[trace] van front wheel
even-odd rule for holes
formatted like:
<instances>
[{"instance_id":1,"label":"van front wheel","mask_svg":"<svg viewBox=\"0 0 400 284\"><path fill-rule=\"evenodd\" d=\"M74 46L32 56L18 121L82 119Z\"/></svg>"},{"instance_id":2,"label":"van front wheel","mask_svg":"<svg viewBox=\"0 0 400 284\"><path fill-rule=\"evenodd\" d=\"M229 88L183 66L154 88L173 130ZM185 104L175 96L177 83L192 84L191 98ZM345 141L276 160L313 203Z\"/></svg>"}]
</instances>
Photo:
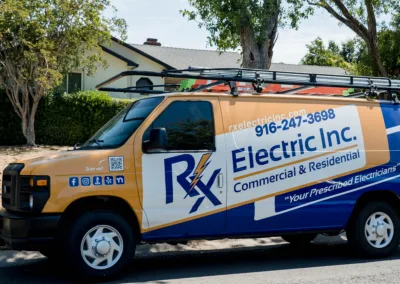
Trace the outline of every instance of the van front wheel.
<instances>
[{"instance_id":1,"label":"van front wheel","mask_svg":"<svg viewBox=\"0 0 400 284\"><path fill-rule=\"evenodd\" d=\"M296 234L294 235L288 235L280 236L287 242L288 242L293 245L300 246L306 245L308 244L316 238L317 234Z\"/></svg>"},{"instance_id":2,"label":"van front wheel","mask_svg":"<svg viewBox=\"0 0 400 284\"><path fill-rule=\"evenodd\" d=\"M96 210L84 214L77 219L68 230L69 234L65 239L65 254L67 262L78 274L86 278L92 279L107 278L112 276L121 271L123 267L131 261L134 255L136 244L135 235L132 228L124 218L120 215L111 211L101 210Z\"/></svg>"},{"instance_id":3,"label":"van front wheel","mask_svg":"<svg viewBox=\"0 0 400 284\"><path fill-rule=\"evenodd\" d=\"M377 258L378 257L386 257L393 253L398 247L400 239L400 222L398 214L389 203L383 202L371 202L363 206L363 207L357 214L347 230L347 237L350 244L359 252L364 256Z\"/></svg>"}]
</instances>

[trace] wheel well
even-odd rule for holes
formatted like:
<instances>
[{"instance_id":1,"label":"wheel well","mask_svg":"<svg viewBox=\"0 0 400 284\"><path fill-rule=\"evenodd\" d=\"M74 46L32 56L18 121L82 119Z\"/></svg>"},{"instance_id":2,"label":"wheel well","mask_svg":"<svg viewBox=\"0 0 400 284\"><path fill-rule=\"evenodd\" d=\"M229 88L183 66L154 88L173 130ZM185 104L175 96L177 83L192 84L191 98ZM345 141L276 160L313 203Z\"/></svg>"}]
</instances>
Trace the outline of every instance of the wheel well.
<instances>
[{"instance_id":1,"label":"wheel well","mask_svg":"<svg viewBox=\"0 0 400 284\"><path fill-rule=\"evenodd\" d=\"M400 217L400 199L398 195L394 192L389 190L378 190L374 191L370 191L364 193L358 198L350 218L347 224L348 227L354 220L357 214L361 209L364 205L372 201L382 201L387 203L391 205L399 215Z\"/></svg>"},{"instance_id":2,"label":"wheel well","mask_svg":"<svg viewBox=\"0 0 400 284\"><path fill-rule=\"evenodd\" d=\"M59 224L60 230L58 230L62 235L66 235L62 232L66 229L74 222L74 220L84 213L90 211L102 209L104 210L108 210L119 213L131 226L139 240L140 238L140 233L139 224L136 215L128 203L124 200L122 198L110 196L92 196L90 197L86 197L76 200L69 205L64 212L61 219Z\"/></svg>"}]
</instances>

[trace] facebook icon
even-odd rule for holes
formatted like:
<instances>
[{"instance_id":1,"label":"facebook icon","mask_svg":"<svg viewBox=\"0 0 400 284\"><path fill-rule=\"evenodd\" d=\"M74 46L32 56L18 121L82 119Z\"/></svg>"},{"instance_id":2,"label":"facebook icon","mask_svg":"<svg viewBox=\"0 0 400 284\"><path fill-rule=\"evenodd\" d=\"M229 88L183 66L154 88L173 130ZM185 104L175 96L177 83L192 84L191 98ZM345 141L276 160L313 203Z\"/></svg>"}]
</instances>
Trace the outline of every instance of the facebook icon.
<instances>
[{"instance_id":1,"label":"facebook icon","mask_svg":"<svg viewBox=\"0 0 400 284\"><path fill-rule=\"evenodd\" d=\"M79 186L79 179L76 177L70 177L69 180L69 186L71 187L75 187Z\"/></svg>"}]
</instances>

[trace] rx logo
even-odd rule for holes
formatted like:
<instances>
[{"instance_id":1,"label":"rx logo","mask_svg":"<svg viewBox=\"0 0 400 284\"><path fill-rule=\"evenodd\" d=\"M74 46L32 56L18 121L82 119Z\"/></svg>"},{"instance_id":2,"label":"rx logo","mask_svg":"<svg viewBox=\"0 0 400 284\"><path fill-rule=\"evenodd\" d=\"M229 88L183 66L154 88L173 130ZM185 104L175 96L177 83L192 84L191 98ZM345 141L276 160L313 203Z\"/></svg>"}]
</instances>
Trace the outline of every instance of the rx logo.
<instances>
[{"instance_id":1,"label":"rx logo","mask_svg":"<svg viewBox=\"0 0 400 284\"><path fill-rule=\"evenodd\" d=\"M196 212L206 197L215 207L222 204L211 190L213 184L221 169L215 170L207 182L202 180L204 171L210 163L211 152L202 156L198 164L195 166L195 160L193 156L189 154L185 154L165 159L164 161L166 182L166 204L173 203L173 194L174 190L173 185L174 184L173 177L173 164L186 162L187 166L186 170L176 176L176 180L186 193L184 198L191 197L198 197L191 209L189 214Z\"/></svg>"}]
</instances>

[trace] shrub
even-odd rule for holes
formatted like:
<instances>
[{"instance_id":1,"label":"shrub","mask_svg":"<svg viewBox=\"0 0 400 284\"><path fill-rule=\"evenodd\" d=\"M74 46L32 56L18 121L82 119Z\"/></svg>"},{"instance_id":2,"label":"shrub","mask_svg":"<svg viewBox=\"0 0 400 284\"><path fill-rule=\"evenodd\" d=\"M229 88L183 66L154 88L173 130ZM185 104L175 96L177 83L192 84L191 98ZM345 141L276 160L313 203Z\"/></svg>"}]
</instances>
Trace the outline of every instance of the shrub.
<instances>
[{"instance_id":1,"label":"shrub","mask_svg":"<svg viewBox=\"0 0 400 284\"><path fill-rule=\"evenodd\" d=\"M102 126L122 109L128 105L132 101L112 99L107 93L96 91L82 91L73 94L53 95L47 96L40 102L35 122L36 140L36 144L59 145L73 145L79 142L83 143L91 136ZM4 93L0 93L0 145L7 145L22 144L26 143L22 133L20 119L14 111L12 106L7 97Z\"/></svg>"}]
</instances>

